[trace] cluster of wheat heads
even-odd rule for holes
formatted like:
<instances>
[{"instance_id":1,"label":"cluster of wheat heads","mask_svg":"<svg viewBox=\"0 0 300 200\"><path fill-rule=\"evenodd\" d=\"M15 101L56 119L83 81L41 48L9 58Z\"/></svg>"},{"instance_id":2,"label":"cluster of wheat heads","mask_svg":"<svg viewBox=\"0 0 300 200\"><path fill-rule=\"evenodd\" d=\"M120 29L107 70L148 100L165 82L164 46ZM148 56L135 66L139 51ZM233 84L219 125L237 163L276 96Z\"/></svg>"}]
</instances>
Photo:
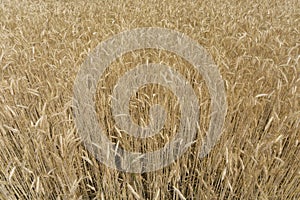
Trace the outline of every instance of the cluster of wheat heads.
<instances>
[{"instance_id":1,"label":"cluster of wheat heads","mask_svg":"<svg viewBox=\"0 0 300 200\"><path fill-rule=\"evenodd\" d=\"M235 0L223 1L127 1L123 2L73 1L18 1L2 0L0 6L0 199L300 199L300 193L300 99L299 32L300 6L298 0L280 1L239 1ZM140 88L137 95L132 97L130 104L131 117L139 124L147 123L150 105L158 103L166 107L168 114L164 129L157 135L144 140L132 138L115 127L111 114L109 96L118 78L128 70L140 63L151 62L163 62L175 68L189 80L199 98L200 120L199 133L194 144L183 156L170 166L154 172L139 174L124 173L109 168L97 161L92 154L85 149L76 129L72 112L73 85L76 75L89 52L105 39L117 33L138 27L164 27L182 32L197 41L211 54L220 71L225 82L228 110L221 138L211 152L201 160L197 157L202 136L206 133L210 117L209 107L210 99L205 83L200 75L193 70L192 66L183 59L169 52L146 49L129 53L114 62L100 79L95 99L99 123L107 130L106 134L112 142L118 142L125 150L146 152L160 148L173 137L177 127L180 110L171 91L154 84Z\"/></svg>"}]
</instances>

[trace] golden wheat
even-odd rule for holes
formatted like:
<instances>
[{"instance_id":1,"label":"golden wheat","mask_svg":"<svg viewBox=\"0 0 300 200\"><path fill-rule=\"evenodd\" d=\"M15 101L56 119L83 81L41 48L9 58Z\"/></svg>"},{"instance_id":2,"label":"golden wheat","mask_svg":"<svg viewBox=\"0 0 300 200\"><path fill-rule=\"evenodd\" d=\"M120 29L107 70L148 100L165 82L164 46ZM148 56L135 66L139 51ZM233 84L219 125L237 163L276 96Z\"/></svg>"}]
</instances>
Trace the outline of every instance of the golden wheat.
<instances>
[{"instance_id":1,"label":"golden wheat","mask_svg":"<svg viewBox=\"0 0 300 200\"><path fill-rule=\"evenodd\" d=\"M300 53L300 4L298 0L278 1L252 1L248 0L210 1L113 1L109 2L91 1L30 1L2 0L0 4L0 188L0 199L300 199L300 67L299 63ZM172 138L178 124L179 109L171 91L154 84L140 89L137 95L131 99L130 108L133 119L140 125L149 123L149 107L155 103L163 104L169 112L164 129L160 134L144 140L132 138L116 128L109 107L109 97L116 82L126 71L141 63L161 61L175 68L189 80L199 98L200 105L201 123L195 144L177 161L166 168L153 172L141 174L134 174L119 172L109 168L99 162L84 147L76 129L72 112L73 85L77 73L90 52L102 41L122 31L129 30L138 27L164 27L184 33L199 43L212 55L225 81L228 109L222 136L209 155L199 161L197 156L201 145L201 135L205 134L208 126L210 98L201 75L197 74L186 61L169 52L151 50L137 51L126 54L111 65L99 82L95 99L99 121L105 128L107 136L114 142L119 141L122 147L131 151L136 150L144 152L160 148ZM157 98L147 98L155 93Z\"/></svg>"}]
</instances>

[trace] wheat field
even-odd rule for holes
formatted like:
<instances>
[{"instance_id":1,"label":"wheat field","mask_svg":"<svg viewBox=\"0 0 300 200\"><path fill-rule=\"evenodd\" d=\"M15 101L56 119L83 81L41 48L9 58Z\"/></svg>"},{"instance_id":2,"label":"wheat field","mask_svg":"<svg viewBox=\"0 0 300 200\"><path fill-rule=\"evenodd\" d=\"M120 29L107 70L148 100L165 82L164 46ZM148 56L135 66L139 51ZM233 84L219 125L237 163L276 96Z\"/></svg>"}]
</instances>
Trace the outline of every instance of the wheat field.
<instances>
[{"instance_id":1,"label":"wheat field","mask_svg":"<svg viewBox=\"0 0 300 200\"><path fill-rule=\"evenodd\" d=\"M179 1L89 1L56 1L0 0L0 187L0 199L173 199L300 199L300 57L300 3L296 0L281 1L277 0L249 1L228 0ZM139 64L147 62L156 63L163 62L172 67L188 79L199 98L200 124L195 142L178 160L167 167L153 172L139 174L120 172L103 165L84 146L76 128L72 109L73 87L74 81L81 66L90 53L100 42L120 32L141 27L161 27L178 31L190 37L204 47L212 56L224 80L228 108L220 139L210 153L202 159L198 158L201 139L207 130L210 117L210 97L204 80L187 61L170 52L148 49L130 52L111 64L99 81L95 98L98 120L105 130L108 138L114 143L118 142L122 148L132 151L148 152L161 148L173 137L179 123L178 118L181 112L172 91L155 84L150 84L140 89L136 95L131 98L129 107L133 120L140 125L147 124L149 120L149 107L157 103L164 106L168 112L165 126L158 135L144 139L133 138L117 128L110 110L110 95L116 82L125 72Z\"/></svg>"}]
</instances>

